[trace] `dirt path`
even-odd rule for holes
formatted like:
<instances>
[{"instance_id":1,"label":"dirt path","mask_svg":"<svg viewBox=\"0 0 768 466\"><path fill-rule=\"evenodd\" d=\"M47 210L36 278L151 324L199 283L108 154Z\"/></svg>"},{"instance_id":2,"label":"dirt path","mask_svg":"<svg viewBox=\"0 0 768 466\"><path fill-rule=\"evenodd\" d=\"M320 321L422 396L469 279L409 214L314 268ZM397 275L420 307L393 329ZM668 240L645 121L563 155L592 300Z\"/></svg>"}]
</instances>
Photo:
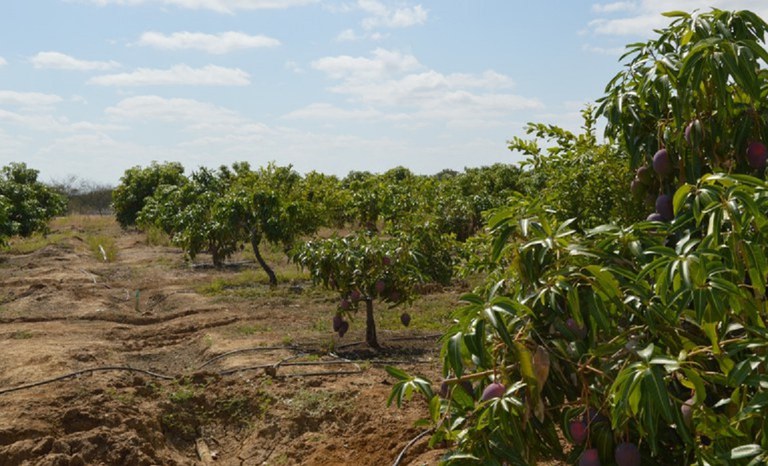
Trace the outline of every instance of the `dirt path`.
<instances>
[{"instance_id":1,"label":"dirt path","mask_svg":"<svg viewBox=\"0 0 768 466\"><path fill-rule=\"evenodd\" d=\"M67 225L64 238L29 253L0 255L0 465L153 465L219 464L224 465L390 465L407 442L421 432L412 423L425 414L423 403L413 402L404 411L385 407L392 381L383 369L384 362L396 360L404 369L434 375L437 369L435 342L428 339L392 342L379 354L372 354L359 347L338 348L333 357L327 353L333 341L321 323L329 320L333 306L326 297L309 295L307 284L270 292L266 286L247 290L258 295L252 299L225 299L200 293L201 287L233 272L187 267L176 249L147 246L141 235L110 230L120 254L114 262L104 263L92 253L77 226ZM404 464L434 464L440 454L426 450L426 440L411 449ZM26 389L8 392L4 390L93 368L109 368ZM398 331L399 337L424 334ZM353 332L344 339L355 341ZM383 328L382 335L395 335Z\"/></svg>"}]
</instances>

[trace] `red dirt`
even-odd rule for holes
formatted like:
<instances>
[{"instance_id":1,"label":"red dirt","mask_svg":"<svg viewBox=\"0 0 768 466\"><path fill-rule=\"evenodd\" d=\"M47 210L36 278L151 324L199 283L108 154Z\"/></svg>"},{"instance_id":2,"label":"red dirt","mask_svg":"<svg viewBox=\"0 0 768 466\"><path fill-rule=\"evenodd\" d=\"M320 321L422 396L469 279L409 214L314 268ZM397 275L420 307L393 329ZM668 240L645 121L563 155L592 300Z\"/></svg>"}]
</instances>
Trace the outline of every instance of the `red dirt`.
<instances>
[{"instance_id":1,"label":"red dirt","mask_svg":"<svg viewBox=\"0 0 768 466\"><path fill-rule=\"evenodd\" d=\"M264 291L260 298L223 300L199 294L200 285L231 272L187 267L177 249L148 246L138 233L115 233L120 256L112 264L98 261L73 226L74 234L29 254L0 255L0 391L78 371L107 366L133 367L174 378L168 381L145 373L116 370L94 372L23 390L0 393L0 465L83 465L87 464L162 465L216 464L225 465L391 465L404 446L422 430L412 424L426 413L425 404L416 398L403 410L385 406L393 381L377 360L399 360L398 367L435 377L438 366L435 340L386 341L393 333L379 332L386 349L374 355L360 346L338 350L336 359L327 354L331 334L317 329L318 316L330 316L334 305L329 300L303 298L309 285L295 294ZM410 449L403 464L436 464L441 453L427 450L425 438ZM283 361L315 364L252 369L221 376L222 371ZM243 352L211 360L229 351L269 346L277 349ZM362 340L362 328L347 334L344 341ZM294 376L306 372L355 372L315 376ZM403 330L397 336L415 335Z\"/></svg>"}]
</instances>

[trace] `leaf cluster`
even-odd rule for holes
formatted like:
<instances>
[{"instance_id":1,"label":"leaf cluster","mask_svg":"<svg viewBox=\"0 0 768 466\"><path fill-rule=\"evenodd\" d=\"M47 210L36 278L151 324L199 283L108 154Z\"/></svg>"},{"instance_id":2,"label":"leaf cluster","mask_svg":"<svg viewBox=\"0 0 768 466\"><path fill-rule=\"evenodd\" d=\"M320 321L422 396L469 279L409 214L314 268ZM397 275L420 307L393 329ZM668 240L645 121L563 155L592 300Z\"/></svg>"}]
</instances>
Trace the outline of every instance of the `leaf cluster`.
<instances>
[{"instance_id":1,"label":"leaf cluster","mask_svg":"<svg viewBox=\"0 0 768 466\"><path fill-rule=\"evenodd\" d=\"M66 201L64 197L38 180L39 171L27 167L25 163L12 163L0 169L0 239L15 235L29 236L37 232L46 232L50 220L55 216L64 213L66 206Z\"/></svg>"},{"instance_id":2,"label":"leaf cluster","mask_svg":"<svg viewBox=\"0 0 768 466\"><path fill-rule=\"evenodd\" d=\"M497 212L489 219L491 259L505 264L501 278L462 298L467 305L455 312L456 326L443 337L443 373L450 390L429 398L436 431L432 442L449 441L456 450L445 461L460 464L474 459L479 464L533 464L541 458L552 457L574 462L584 448L598 448L603 464L612 464L614 447L625 440L640 445L644 460L654 464L760 464L768 458L768 425L763 411L768 394L766 311L766 278L768 274L768 184L750 176L718 174L705 176L695 185L683 185L675 195L676 218L671 224L644 221L625 228L607 225L582 234L543 211L536 216L522 216L513 208ZM557 427L568 435L570 423L588 418L589 437L564 458ZM508 388L502 397L482 402L478 396L491 382L500 382ZM460 389L465 382L473 384L469 390Z\"/></svg>"},{"instance_id":3,"label":"leaf cluster","mask_svg":"<svg viewBox=\"0 0 768 466\"><path fill-rule=\"evenodd\" d=\"M181 187L187 180L184 174L184 168L179 162L168 162L162 163L152 162L150 166L146 167L137 166L126 170L120 180L120 184L115 188L112 194L113 207L117 221L124 228L135 225L140 211L142 210L148 198L152 197L160 186L176 186Z\"/></svg>"},{"instance_id":4,"label":"leaf cluster","mask_svg":"<svg viewBox=\"0 0 768 466\"><path fill-rule=\"evenodd\" d=\"M272 163L253 171L247 163L237 163L231 168L223 166L216 170L202 168L194 172L181 183L159 185L146 201L138 216L138 223L144 227L158 227L169 235L173 243L182 248L189 258L193 259L201 252L210 252L215 265L220 265L245 243L250 243L261 265L270 277L270 282L276 285L276 279L270 267L262 259L259 250L262 241L281 244L287 252L300 236L313 232L321 225L317 200L302 177L289 166L278 166Z\"/></svg>"},{"instance_id":5,"label":"leaf cluster","mask_svg":"<svg viewBox=\"0 0 768 466\"><path fill-rule=\"evenodd\" d=\"M596 115L593 107L589 106L582 111L583 124L581 133L576 134L554 125L531 123L526 127L526 132L535 136L531 141L515 137L508 144L510 150L520 152L528 157L522 164L529 178L528 187L524 192L555 211L560 219L577 218L577 228L584 230L609 222L626 225L644 218L642 203L633 198L628 188L634 175L629 165L629 157L614 144L597 142L596 133ZM546 150L540 147L546 143Z\"/></svg>"},{"instance_id":6,"label":"leaf cluster","mask_svg":"<svg viewBox=\"0 0 768 466\"><path fill-rule=\"evenodd\" d=\"M738 172L760 175L746 160L746 149L750 141L768 141L767 117L768 71L764 68L768 55L763 45L768 25L751 11L726 11L714 9L704 13L671 12L666 15L672 19L670 26L658 31L658 37L646 42L630 44L624 56L625 66L607 85L604 96L599 102L598 113L607 118L606 134L618 141L631 158L632 167L650 165L654 153L663 148L668 151L675 171L668 180L663 180L661 190L668 193L675 191L676 183L693 183L704 174L716 171Z\"/></svg>"}]
</instances>

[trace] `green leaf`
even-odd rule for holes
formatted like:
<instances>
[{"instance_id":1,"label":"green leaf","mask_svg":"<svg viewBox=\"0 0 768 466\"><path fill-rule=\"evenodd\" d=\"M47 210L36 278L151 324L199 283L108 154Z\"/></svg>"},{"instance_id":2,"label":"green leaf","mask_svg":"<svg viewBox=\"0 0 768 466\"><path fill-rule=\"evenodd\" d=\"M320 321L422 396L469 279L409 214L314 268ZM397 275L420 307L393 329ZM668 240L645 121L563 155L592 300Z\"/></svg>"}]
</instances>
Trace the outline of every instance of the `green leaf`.
<instances>
[{"instance_id":1,"label":"green leaf","mask_svg":"<svg viewBox=\"0 0 768 466\"><path fill-rule=\"evenodd\" d=\"M458 378L463 374L464 368L462 358L461 346L463 335L460 331L451 337L448 343L448 358L450 366Z\"/></svg>"},{"instance_id":2,"label":"green leaf","mask_svg":"<svg viewBox=\"0 0 768 466\"><path fill-rule=\"evenodd\" d=\"M732 449L730 453L730 459L740 459L752 457L760 454L764 451L761 446L757 444L747 444Z\"/></svg>"},{"instance_id":3,"label":"green leaf","mask_svg":"<svg viewBox=\"0 0 768 466\"><path fill-rule=\"evenodd\" d=\"M468 293L463 295L458 299L462 302L465 302L470 304L479 305L483 305L485 302L483 298L476 294L472 293Z\"/></svg>"},{"instance_id":4,"label":"green leaf","mask_svg":"<svg viewBox=\"0 0 768 466\"><path fill-rule=\"evenodd\" d=\"M717 333L717 324L713 322L709 322L701 325L702 330L709 339L712 346L712 350L714 354L720 354L721 350L719 344L719 337Z\"/></svg>"},{"instance_id":5,"label":"green leaf","mask_svg":"<svg viewBox=\"0 0 768 466\"><path fill-rule=\"evenodd\" d=\"M654 408L659 409L664 417L668 422L672 422L673 416L671 409L671 404L668 395L667 389L664 383L663 377L658 367L655 367L648 370L650 376L645 378L644 382L649 381L645 386L651 396L656 402Z\"/></svg>"},{"instance_id":6,"label":"green leaf","mask_svg":"<svg viewBox=\"0 0 768 466\"><path fill-rule=\"evenodd\" d=\"M703 400L706 395L706 391L704 381L700 375L695 370L688 368L683 368L683 372L688 380L692 383L695 391L695 397L697 402L703 402Z\"/></svg>"},{"instance_id":7,"label":"green leaf","mask_svg":"<svg viewBox=\"0 0 768 466\"><path fill-rule=\"evenodd\" d=\"M662 365L666 367L668 371L673 371L679 369L680 365L678 360L667 357L657 357L650 360L648 364L655 365Z\"/></svg>"},{"instance_id":8,"label":"green leaf","mask_svg":"<svg viewBox=\"0 0 768 466\"><path fill-rule=\"evenodd\" d=\"M432 397L429 403L429 408L430 418L433 424L437 424L439 421L442 414L441 410L442 402L440 396L436 395Z\"/></svg>"},{"instance_id":9,"label":"green leaf","mask_svg":"<svg viewBox=\"0 0 768 466\"><path fill-rule=\"evenodd\" d=\"M735 366L728 372L727 376L728 384L733 387L739 387L750 377L755 370L763 364L763 358L752 356L735 364Z\"/></svg>"},{"instance_id":10,"label":"green leaf","mask_svg":"<svg viewBox=\"0 0 768 466\"><path fill-rule=\"evenodd\" d=\"M676 217L682 210L687 200L689 195L694 192L695 186L686 183L677 189L673 197L673 210Z\"/></svg>"},{"instance_id":11,"label":"green leaf","mask_svg":"<svg viewBox=\"0 0 768 466\"><path fill-rule=\"evenodd\" d=\"M675 11L663 12L661 14L666 17L675 18L677 17L688 18L690 17L690 14L686 12L678 10Z\"/></svg>"},{"instance_id":12,"label":"green leaf","mask_svg":"<svg viewBox=\"0 0 768 466\"><path fill-rule=\"evenodd\" d=\"M598 289L610 299L621 299L621 292L618 280L609 272L604 269L600 266L594 265L585 267L595 278L598 285Z\"/></svg>"},{"instance_id":13,"label":"green leaf","mask_svg":"<svg viewBox=\"0 0 768 466\"><path fill-rule=\"evenodd\" d=\"M389 407L393 401L397 400L397 406L401 407L405 382L397 382L393 387L387 400L387 406Z\"/></svg>"},{"instance_id":14,"label":"green leaf","mask_svg":"<svg viewBox=\"0 0 768 466\"><path fill-rule=\"evenodd\" d=\"M393 377L397 378L399 380L409 380L412 378L407 373L400 369L392 366L385 366L385 369L387 373Z\"/></svg>"},{"instance_id":15,"label":"green leaf","mask_svg":"<svg viewBox=\"0 0 768 466\"><path fill-rule=\"evenodd\" d=\"M517 361L519 365L521 374L525 382L529 387L533 398L530 402L530 406L535 406L538 402L539 389L537 380L532 363L532 355L522 342L514 341L514 347L517 357Z\"/></svg>"},{"instance_id":16,"label":"green leaf","mask_svg":"<svg viewBox=\"0 0 768 466\"><path fill-rule=\"evenodd\" d=\"M648 362L653 354L655 348L653 343L650 343L647 347L637 352L638 356L640 356L644 361Z\"/></svg>"}]
</instances>

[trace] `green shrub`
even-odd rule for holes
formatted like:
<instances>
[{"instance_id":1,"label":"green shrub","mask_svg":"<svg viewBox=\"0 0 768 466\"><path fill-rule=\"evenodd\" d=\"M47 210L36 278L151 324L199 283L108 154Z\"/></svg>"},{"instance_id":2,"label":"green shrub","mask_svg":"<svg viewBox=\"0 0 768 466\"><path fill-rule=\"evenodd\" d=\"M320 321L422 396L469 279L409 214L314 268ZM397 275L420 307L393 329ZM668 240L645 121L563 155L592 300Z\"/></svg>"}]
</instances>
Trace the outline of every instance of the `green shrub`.
<instances>
[{"instance_id":1,"label":"green shrub","mask_svg":"<svg viewBox=\"0 0 768 466\"><path fill-rule=\"evenodd\" d=\"M117 221L124 229L135 224L139 213L145 205L147 199L152 196L159 187L164 185L175 186L180 186L186 183L183 166L176 162L168 162L161 164L154 162L149 166L143 168L139 166L128 169L121 178L121 182L112 192L113 207Z\"/></svg>"}]
</instances>

